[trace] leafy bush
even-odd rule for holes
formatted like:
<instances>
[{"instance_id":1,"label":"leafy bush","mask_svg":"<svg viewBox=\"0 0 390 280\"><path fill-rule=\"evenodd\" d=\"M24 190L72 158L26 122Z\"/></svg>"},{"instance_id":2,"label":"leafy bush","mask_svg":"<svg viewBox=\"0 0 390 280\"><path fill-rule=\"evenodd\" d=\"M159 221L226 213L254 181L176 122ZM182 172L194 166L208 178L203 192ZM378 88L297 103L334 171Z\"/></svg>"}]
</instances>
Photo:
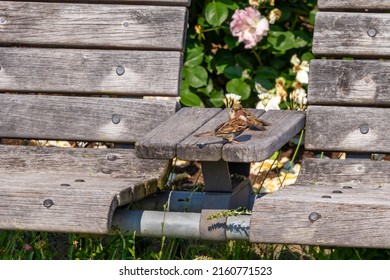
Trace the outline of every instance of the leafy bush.
<instances>
[{"instance_id":1,"label":"leafy bush","mask_svg":"<svg viewBox=\"0 0 390 280\"><path fill-rule=\"evenodd\" d=\"M306 95L308 63L313 57L311 51L313 26L317 0L252 0L248 1L218 0L193 0L190 10L189 27L187 37L181 94L181 103L185 106L212 107L224 107L224 99L226 94L233 93L241 96L241 103L246 107L270 108L293 109L304 109L306 101ZM248 13L253 17L247 19ZM232 24L233 18L238 19ZM265 25L269 25L268 32Z\"/></svg>"}]
</instances>

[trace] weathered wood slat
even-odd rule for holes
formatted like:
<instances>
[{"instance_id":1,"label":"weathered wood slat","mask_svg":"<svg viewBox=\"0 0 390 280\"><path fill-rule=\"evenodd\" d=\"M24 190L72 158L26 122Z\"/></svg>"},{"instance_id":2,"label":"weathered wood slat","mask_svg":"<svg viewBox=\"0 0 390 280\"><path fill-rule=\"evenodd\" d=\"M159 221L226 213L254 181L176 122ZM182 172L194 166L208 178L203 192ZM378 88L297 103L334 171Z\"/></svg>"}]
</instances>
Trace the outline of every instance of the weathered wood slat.
<instances>
[{"instance_id":1,"label":"weathered wood slat","mask_svg":"<svg viewBox=\"0 0 390 280\"><path fill-rule=\"evenodd\" d=\"M389 184L390 182L390 165L381 161L377 161L357 159L337 160L308 158L303 161L302 167L297 180L297 184L302 185L334 185L334 186L338 185L346 188L347 189L355 185L372 185L379 186L384 183Z\"/></svg>"},{"instance_id":2,"label":"weathered wood slat","mask_svg":"<svg viewBox=\"0 0 390 280\"><path fill-rule=\"evenodd\" d=\"M390 57L390 38L388 35L390 32L390 14L384 13L380 14L354 13L320 12L316 14L316 22L313 43L313 53L319 56L357 57Z\"/></svg>"},{"instance_id":3,"label":"weathered wood slat","mask_svg":"<svg viewBox=\"0 0 390 280\"><path fill-rule=\"evenodd\" d=\"M116 196L118 205L123 205L143 198L147 195L156 191L161 185L168 167L168 161L138 159L133 149L89 149L19 146L12 146L2 145L0 148L0 188L5 188L8 183L13 182L25 186L29 184L29 177L33 180L40 178L42 184L48 184L50 187L52 182L47 178L54 176L53 178L61 178L61 183L68 184L72 186L76 180L82 179L86 182L92 182L101 187L103 192L108 190L111 195Z\"/></svg>"},{"instance_id":4,"label":"weathered wood slat","mask_svg":"<svg viewBox=\"0 0 390 280\"><path fill-rule=\"evenodd\" d=\"M334 10L341 11L339 10L356 11L371 11L369 12L376 11L390 11L390 1L386 0L369 0L371 1L363 0L318 0L318 6L320 10Z\"/></svg>"},{"instance_id":5,"label":"weathered wood slat","mask_svg":"<svg viewBox=\"0 0 390 280\"><path fill-rule=\"evenodd\" d=\"M357 152L367 153L374 152L381 152L386 153L390 152L390 135L386 132L390 131L390 111L385 108L347 107L341 107L315 106L313 105L308 107L306 125L305 148L311 150Z\"/></svg>"},{"instance_id":6,"label":"weathered wood slat","mask_svg":"<svg viewBox=\"0 0 390 280\"><path fill-rule=\"evenodd\" d=\"M139 6L115 5L97 5L79 4L0 1L0 14L2 21L0 28L0 45L20 45L72 47L87 47L137 49L182 50L185 36L187 9L183 7Z\"/></svg>"},{"instance_id":7,"label":"weathered wood slat","mask_svg":"<svg viewBox=\"0 0 390 280\"><path fill-rule=\"evenodd\" d=\"M80 3L101 4L115 4L144 5L167 6L184 6L189 7L191 3L191 0L61 0L61 2L72 3ZM28 2L58 2L58 0L31 0Z\"/></svg>"},{"instance_id":8,"label":"weathered wood slat","mask_svg":"<svg viewBox=\"0 0 390 280\"><path fill-rule=\"evenodd\" d=\"M336 105L373 105L382 107L390 105L390 90L389 86L390 78L390 61L366 60L354 60L350 61L342 60L312 60L310 64L310 75L308 101L309 104L328 105L332 104Z\"/></svg>"},{"instance_id":9,"label":"weathered wood slat","mask_svg":"<svg viewBox=\"0 0 390 280\"><path fill-rule=\"evenodd\" d=\"M303 244L310 244L334 246L390 248L390 237L386 233L390 223L390 202L388 198L390 194L390 164L386 162L376 162L356 160L311 160L314 165L307 167L307 171L319 175L319 182L313 182L303 185L303 181L297 184L268 195L256 200L252 211L250 239L253 242ZM326 167L323 171L316 173L320 167ZM331 181L323 180L322 176L326 176ZM358 180L353 183L352 178Z\"/></svg>"},{"instance_id":10,"label":"weathered wood slat","mask_svg":"<svg viewBox=\"0 0 390 280\"><path fill-rule=\"evenodd\" d=\"M98 50L64 49L24 48L0 48L0 91L16 92L50 92L129 95L154 95L177 96L179 92L179 80L182 57L180 52L142 51Z\"/></svg>"},{"instance_id":11,"label":"weathered wood slat","mask_svg":"<svg viewBox=\"0 0 390 280\"><path fill-rule=\"evenodd\" d=\"M236 144L228 144L225 140L212 136L198 138L191 135L178 145L177 152L177 157L186 160L216 161L222 159L229 162L250 162L261 161L271 156L274 152L285 144L304 127L305 119L305 113L296 111L266 111L265 114L263 110L251 110L257 117L263 119L272 124L266 127L266 131L260 131L250 130L246 131L235 139L242 143ZM227 109L211 120L204 126L193 134L195 134L214 129L219 124L227 120Z\"/></svg>"},{"instance_id":12,"label":"weathered wood slat","mask_svg":"<svg viewBox=\"0 0 390 280\"><path fill-rule=\"evenodd\" d=\"M46 139L75 140L113 142L134 142L138 140L170 116L176 111L176 102L172 100L148 100L125 98L113 98L56 96L9 94L0 94L0 137L7 138ZM114 123L118 117L119 123Z\"/></svg>"},{"instance_id":13,"label":"weathered wood slat","mask_svg":"<svg viewBox=\"0 0 390 280\"><path fill-rule=\"evenodd\" d=\"M137 153L140 157L151 158L171 158L176 156L181 159L185 160L204 161L217 161L222 159L226 161L235 162L245 162L260 161L267 158L294 136L304 127L305 115L303 112L293 111L269 111L265 113L263 110L251 110L257 116L263 118L272 124L266 131L260 131L250 130L245 132L235 139L242 143L236 144L230 144L221 138L213 136L199 137L193 135L203 132L215 129L218 125L228 120L228 109L221 111L218 109L189 109L181 110L174 116L147 135L141 142L136 145ZM181 129L172 134L170 131L173 127ZM189 124L184 127L183 123Z\"/></svg>"},{"instance_id":14,"label":"weathered wood slat","mask_svg":"<svg viewBox=\"0 0 390 280\"><path fill-rule=\"evenodd\" d=\"M245 132L241 137L243 138L247 135L251 137L247 143L242 143L242 145L224 145L222 152L222 157L225 161L232 162L255 162L264 160L270 157L273 153L284 145L305 127L305 116L304 112L298 111L274 110L265 112L260 118L272 124L272 125L266 127L266 131L253 131L253 130Z\"/></svg>"},{"instance_id":15,"label":"weathered wood slat","mask_svg":"<svg viewBox=\"0 0 390 280\"><path fill-rule=\"evenodd\" d=\"M180 110L166 121L150 132L140 141L136 143L136 147L137 155L142 158L170 159L176 156L176 148L179 143L207 122L211 118L219 113L222 109L214 108L184 108Z\"/></svg>"},{"instance_id":16,"label":"weathered wood slat","mask_svg":"<svg viewBox=\"0 0 390 280\"><path fill-rule=\"evenodd\" d=\"M123 205L139 200L152 193L156 192L162 184L167 165L167 161L149 160L141 160L135 156L134 150L128 149L69 149L17 146L0 146L0 209L0 228L15 230L33 230L96 233L102 234L110 231L113 212L117 206ZM50 199L54 205L49 206L44 201Z\"/></svg>"}]
</instances>

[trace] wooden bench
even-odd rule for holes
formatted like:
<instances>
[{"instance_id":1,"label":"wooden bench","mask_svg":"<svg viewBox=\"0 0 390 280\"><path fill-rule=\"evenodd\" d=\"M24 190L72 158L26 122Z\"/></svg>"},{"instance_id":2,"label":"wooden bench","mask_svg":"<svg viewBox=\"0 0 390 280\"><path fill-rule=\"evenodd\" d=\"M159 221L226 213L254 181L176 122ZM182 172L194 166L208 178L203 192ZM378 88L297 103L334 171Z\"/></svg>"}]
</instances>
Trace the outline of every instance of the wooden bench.
<instances>
[{"instance_id":1,"label":"wooden bench","mask_svg":"<svg viewBox=\"0 0 390 280\"><path fill-rule=\"evenodd\" d=\"M0 228L10 230L30 230L105 234L111 230L114 210L119 206L129 204L157 191L164 183L164 177L169 166L167 160L145 160L135 157L134 143L176 111L187 19L189 0L158 0L140 1L136 0L84 1L39 1L0 1L0 137L4 143L6 139L51 139L104 142L129 145L134 148L99 149L42 147L0 145ZM160 101L161 96L171 97Z\"/></svg>"},{"instance_id":2,"label":"wooden bench","mask_svg":"<svg viewBox=\"0 0 390 280\"><path fill-rule=\"evenodd\" d=\"M390 46L390 1L336 0L319 0L318 4L320 11L317 15L314 33L313 52L319 58L328 57L329 59L318 59L311 61L306 126L305 148L310 150L348 152L347 159L305 159L296 184L256 200L253 210L250 226L250 238L251 242L306 244L337 246L390 248L390 165L390 161L374 161L364 158L366 153L390 153L390 92L389 88L390 74ZM343 57L354 59L344 60Z\"/></svg>"}]
</instances>

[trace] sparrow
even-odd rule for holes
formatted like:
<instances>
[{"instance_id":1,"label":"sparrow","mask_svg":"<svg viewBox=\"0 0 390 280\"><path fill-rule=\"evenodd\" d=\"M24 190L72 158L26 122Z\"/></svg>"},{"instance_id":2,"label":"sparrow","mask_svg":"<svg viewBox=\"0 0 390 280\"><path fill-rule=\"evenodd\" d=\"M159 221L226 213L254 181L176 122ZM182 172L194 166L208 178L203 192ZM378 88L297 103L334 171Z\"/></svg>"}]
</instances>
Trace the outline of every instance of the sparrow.
<instances>
[{"instance_id":1,"label":"sparrow","mask_svg":"<svg viewBox=\"0 0 390 280\"><path fill-rule=\"evenodd\" d=\"M233 139L238 136L246 130L248 129L248 120L246 116L242 111L237 111L239 112L236 112L235 116L231 118L227 121L223 123L218 126L214 130L201 133L194 135L196 137L211 136L215 136L220 137L226 140L230 143L234 144L238 144L239 142Z\"/></svg>"},{"instance_id":2,"label":"sparrow","mask_svg":"<svg viewBox=\"0 0 390 280\"><path fill-rule=\"evenodd\" d=\"M247 109L242 107L243 106L239 103L235 103L232 105L232 109L233 110L229 111L229 119L234 119L237 113L240 112L240 114L244 114L245 115L247 119L248 126L250 129L263 130L261 131L267 130L263 127L271 125L270 123L263 120L260 120Z\"/></svg>"}]
</instances>

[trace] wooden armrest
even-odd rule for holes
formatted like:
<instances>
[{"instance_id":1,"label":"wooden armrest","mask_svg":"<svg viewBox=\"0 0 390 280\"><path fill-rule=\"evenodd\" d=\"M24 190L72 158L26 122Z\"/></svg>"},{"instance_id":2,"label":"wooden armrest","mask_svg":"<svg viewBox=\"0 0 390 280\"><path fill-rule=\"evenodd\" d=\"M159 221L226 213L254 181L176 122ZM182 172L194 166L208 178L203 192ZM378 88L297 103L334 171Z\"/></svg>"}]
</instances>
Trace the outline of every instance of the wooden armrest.
<instances>
[{"instance_id":1,"label":"wooden armrest","mask_svg":"<svg viewBox=\"0 0 390 280\"><path fill-rule=\"evenodd\" d=\"M165 122L157 127L149 133L140 141L136 143L136 148L137 156L141 158L168 159L175 157L185 160L196 161L217 161L222 160L230 162L250 162L261 161L268 158L277 150L285 144L301 130L302 130L305 124L305 113L300 111L273 110L269 111L250 109L253 114L259 118L272 124L266 127L266 131L248 130L235 139L241 143L238 144L231 144L220 138L212 136L202 137L193 136L198 133L214 129L221 123L228 119L228 109L223 110L215 108L183 108Z\"/></svg>"}]
</instances>

